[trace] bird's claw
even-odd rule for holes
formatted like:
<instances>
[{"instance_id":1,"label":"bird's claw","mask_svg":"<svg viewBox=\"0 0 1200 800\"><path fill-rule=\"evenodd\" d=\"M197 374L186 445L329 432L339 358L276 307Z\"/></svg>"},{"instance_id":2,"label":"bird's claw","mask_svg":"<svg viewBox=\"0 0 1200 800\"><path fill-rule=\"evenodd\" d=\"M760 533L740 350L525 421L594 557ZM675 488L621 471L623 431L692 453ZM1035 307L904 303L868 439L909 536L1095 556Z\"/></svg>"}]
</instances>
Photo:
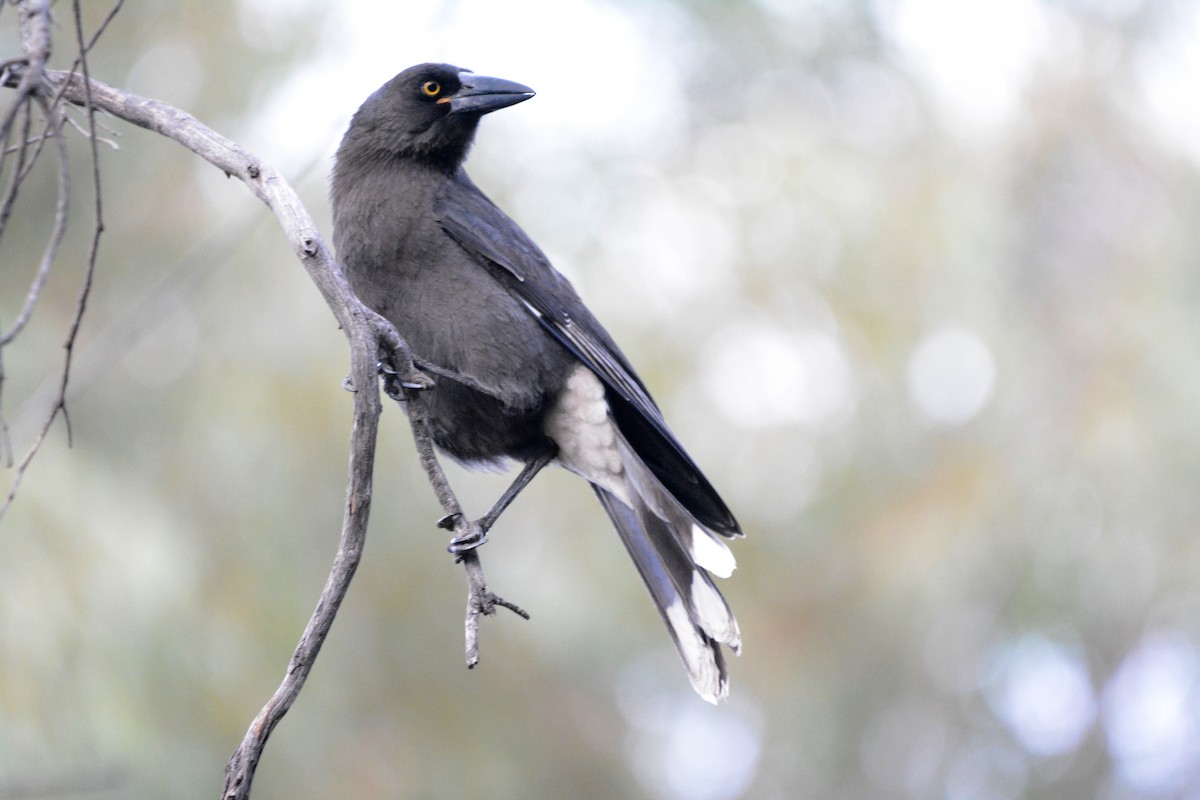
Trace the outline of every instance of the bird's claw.
<instances>
[{"instance_id":1,"label":"bird's claw","mask_svg":"<svg viewBox=\"0 0 1200 800\"><path fill-rule=\"evenodd\" d=\"M405 372L401 372L384 361L378 361L377 366L377 371L383 378L385 392L393 399L401 400L406 392L417 392L424 391L434 388L434 381L427 375L414 368Z\"/></svg>"},{"instance_id":2,"label":"bird's claw","mask_svg":"<svg viewBox=\"0 0 1200 800\"><path fill-rule=\"evenodd\" d=\"M447 547L447 551L461 558L463 554L479 547L488 541L485 533L475 530L452 539Z\"/></svg>"},{"instance_id":3,"label":"bird's claw","mask_svg":"<svg viewBox=\"0 0 1200 800\"><path fill-rule=\"evenodd\" d=\"M476 522L469 522L465 524L466 532L452 539L447 548L448 552L460 557L463 553L476 548L487 542L486 529ZM462 511L447 514L440 518L436 523L439 528L450 531L457 530L462 523L463 517Z\"/></svg>"}]
</instances>

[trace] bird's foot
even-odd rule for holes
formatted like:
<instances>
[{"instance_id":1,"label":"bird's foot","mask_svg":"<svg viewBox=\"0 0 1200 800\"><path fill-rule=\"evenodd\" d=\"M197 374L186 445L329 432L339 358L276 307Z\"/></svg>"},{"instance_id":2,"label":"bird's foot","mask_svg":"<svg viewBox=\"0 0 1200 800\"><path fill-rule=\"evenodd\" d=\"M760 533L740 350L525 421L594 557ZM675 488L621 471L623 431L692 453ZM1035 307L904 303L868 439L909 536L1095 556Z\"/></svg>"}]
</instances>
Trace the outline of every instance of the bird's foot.
<instances>
[{"instance_id":1,"label":"bird's foot","mask_svg":"<svg viewBox=\"0 0 1200 800\"><path fill-rule=\"evenodd\" d=\"M464 553L474 550L487 542L486 531L475 521L461 522L461 513L457 515L448 515L439 520L439 526L454 530L467 529L452 539L447 547L447 551L457 556L460 562Z\"/></svg>"},{"instance_id":2,"label":"bird's foot","mask_svg":"<svg viewBox=\"0 0 1200 800\"><path fill-rule=\"evenodd\" d=\"M434 387L433 380L415 368L404 372L397 370L387 363L380 360L377 365L378 372L381 377L385 394L394 400L403 401L409 394L428 390Z\"/></svg>"}]
</instances>

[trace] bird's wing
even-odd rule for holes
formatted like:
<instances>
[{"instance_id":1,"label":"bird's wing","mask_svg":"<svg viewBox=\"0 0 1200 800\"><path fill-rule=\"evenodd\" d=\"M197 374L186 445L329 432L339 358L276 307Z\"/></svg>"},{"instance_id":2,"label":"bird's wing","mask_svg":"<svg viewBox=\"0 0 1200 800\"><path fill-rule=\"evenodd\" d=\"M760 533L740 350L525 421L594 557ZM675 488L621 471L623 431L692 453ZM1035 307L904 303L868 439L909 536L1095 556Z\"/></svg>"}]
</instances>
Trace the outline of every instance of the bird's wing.
<instances>
[{"instance_id":1,"label":"bird's wing","mask_svg":"<svg viewBox=\"0 0 1200 800\"><path fill-rule=\"evenodd\" d=\"M742 534L733 515L666 425L659 409L621 351L581 301L568 280L558 273L527 235L461 173L440 197L439 220L444 231L493 275L552 336L597 374L606 385L612 417L633 449L668 490L706 527L729 537Z\"/></svg>"}]
</instances>

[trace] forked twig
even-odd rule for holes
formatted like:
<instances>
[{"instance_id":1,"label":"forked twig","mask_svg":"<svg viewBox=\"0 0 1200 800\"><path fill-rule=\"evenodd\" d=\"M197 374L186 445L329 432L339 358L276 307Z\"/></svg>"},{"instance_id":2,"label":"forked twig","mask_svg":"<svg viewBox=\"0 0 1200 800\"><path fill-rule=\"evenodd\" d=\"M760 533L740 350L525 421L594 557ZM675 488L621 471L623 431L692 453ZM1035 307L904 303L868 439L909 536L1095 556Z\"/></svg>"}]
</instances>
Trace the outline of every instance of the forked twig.
<instances>
[{"instance_id":1,"label":"forked twig","mask_svg":"<svg viewBox=\"0 0 1200 800\"><path fill-rule=\"evenodd\" d=\"M406 408L419 460L446 515L443 519L450 522L458 540L483 541L478 521L467 519L437 459L425 411L420 402L408 402ZM465 619L465 657L468 668L473 668L479 662L478 629L480 616L493 616L497 606L504 607L528 621L530 615L518 606L495 594L488 588L477 549L471 547L457 553L457 560L463 564L468 580L468 595ZM389 395L396 399L403 399L389 389Z\"/></svg>"}]
</instances>

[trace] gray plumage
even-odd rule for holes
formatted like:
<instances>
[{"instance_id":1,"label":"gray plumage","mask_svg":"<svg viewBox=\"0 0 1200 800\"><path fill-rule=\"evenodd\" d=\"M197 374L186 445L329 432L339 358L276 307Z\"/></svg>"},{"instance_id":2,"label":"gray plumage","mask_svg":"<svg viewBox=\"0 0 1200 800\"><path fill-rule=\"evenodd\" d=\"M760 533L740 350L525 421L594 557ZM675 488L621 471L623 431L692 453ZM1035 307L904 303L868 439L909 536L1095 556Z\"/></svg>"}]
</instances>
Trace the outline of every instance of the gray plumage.
<instances>
[{"instance_id":1,"label":"gray plumage","mask_svg":"<svg viewBox=\"0 0 1200 800\"><path fill-rule=\"evenodd\" d=\"M349 281L363 302L390 320L420 358L464 379L436 376L436 387L409 401L425 404L437 447L464 463L526 462L548 456L589 480L618 530L667 625L698 693L713 703L726 695L728 679L719 643L741 650L737 624L705 568L726 577L735 562L721 538L742 535L733 515L672 434L641 380L603 327L525 233L477 189L461 168L482 115L533 96L527 87L442 64L422 64L402 72L370 96L355 115L337 153L332 185L335 247Z\"/></svg>"}]
</instances>

